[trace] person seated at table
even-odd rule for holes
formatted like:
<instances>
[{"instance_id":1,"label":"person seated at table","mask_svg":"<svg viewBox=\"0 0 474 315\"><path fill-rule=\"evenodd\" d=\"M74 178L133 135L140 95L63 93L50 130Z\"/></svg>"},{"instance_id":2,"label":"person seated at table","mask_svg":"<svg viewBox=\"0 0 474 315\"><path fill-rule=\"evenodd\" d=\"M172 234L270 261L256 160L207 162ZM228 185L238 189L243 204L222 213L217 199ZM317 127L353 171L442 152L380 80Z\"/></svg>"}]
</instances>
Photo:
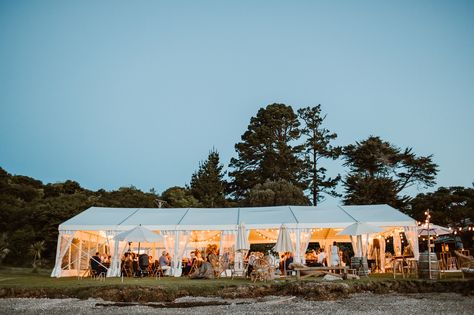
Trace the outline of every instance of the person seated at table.
<instances>
[{"instance_id":1,"label":"person seated at table","mask_svg":"<svg viewBox=\"0 0 474 315\"><path fill-rule=\"evenodd\" d=\"M210 262L203 262L199 268L194 270L189 276L192 279L212 279L215 277L214 272L214 270Z\"/></svg>"},{"instance_id":2,"label":"person seated at table","mask_svg":"<svg viewBox=\"0 0 474 315\"><path fill-rule=\"evenodd\" d=\"M148 255L145 253L144 253L140 255L138 259L139 267L139 276L146 276L148 275L149 259Z\"/></svg>"},{"instance_id":3,"label":"person seated at table","mask_svg":"<svg viewBox=\"0 0 474 315\"><path fill-rule=\"evenodd\" d=\"M209 245L207 249L207 261L212 264L213 269L217 269L219 264L219 259L216 253L217 253L217 246L215 245Z\"/></svg>"},{"instance_id":4,"label":"person seated at table","mask_svg":"<svg viewBox=\"0 0 474 315\"><path fill-rule=\"evenodd\" d=\"M285 253L281 255L279 262L279 267L281 274L284 274L285 268L286 253Z\"/></svg>"},{"instance_id":5,"label":"person seated at table","mask_svg":"<svg viewBox=\"0 0 474 315\"><path fill-rule=\"evenodd\" d=\"M96 254L90 258L90 264L91 270L93 275L98 276L102 274L103 275L105 275L106 271L107 271L105 267L103 266L101 258L99 252L96 252Z\"/></svg>"},{"instance_id":6,"label":"person seated at table","mask_svg":"<svg viewBox=\"0 0 474 315\"><path fill-rule=\"evenodd\" d=\"M170 275L171 269L169 255L166 251L162 251L162 256L160 256L159 261L160 266L164 273L164 275Z\"/></svg>"},{"instance_id":7,"label":"person seated at table","mask_svg":"<svg viewBox=\"0 0 474 315\"><path fill-rule=\"evenodd\" d=\"M247 275L247 276L251 276L250 275L253 270L253 266L256 259L256 256L254 252L249 252L248 258Z\"/></svg>"},{"instance_id":8,"label":"person seated at table","mask_svg":"<svg viewBox=\"0 0 474 315\"><path fill-rule=\"evenodd\" d=\"M188 258L183 258L183 264L182 271L182 275L189 275L190 272L192 268L193 260L193 256L195 260L195 257L194 252L191 252L190 255L192 257Z\"/></svg>"},{"instance_id":9,"label":"person seated at table","mask_svg":"<svg viewBox=\"0 0 474 315\"><path fill-rule=\"evenodd\" d=\"M285 260L285 266L286 270L290 270L293 268L290 265L292 264L294 260L293 253L287 253L287 256Z\"/></svg>"}]
</instances>

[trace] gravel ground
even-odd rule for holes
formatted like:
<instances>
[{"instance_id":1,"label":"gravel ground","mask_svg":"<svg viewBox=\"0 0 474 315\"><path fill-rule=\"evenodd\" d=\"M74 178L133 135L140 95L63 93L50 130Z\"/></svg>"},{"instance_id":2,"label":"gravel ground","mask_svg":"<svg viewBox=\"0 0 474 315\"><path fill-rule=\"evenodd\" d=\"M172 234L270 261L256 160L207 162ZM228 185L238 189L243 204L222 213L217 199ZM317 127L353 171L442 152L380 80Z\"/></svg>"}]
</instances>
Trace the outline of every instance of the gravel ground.
<instances>
[{"instance_id":1,"label":"gravel ground","mask_svg":"<svg viewBox=\"0 0 474 315\"><path fill-rule=\"evenodd\" d=\"M354 294L350 298L333 301L310 301L292 297L268 297L259 300L251 299L226 300L215 298L189 297L181 298L176 301L181 303L204 302L226 302L233 303L232 305L204 306L189 308L157 308L143 305L129 306L102 306L102 304L109 305L113 303L100 300L56 299L24 299L20 298L6 299L0 299L0 314L58 314L62 315L71 314L162 314L187 314L191 312L201 314L220 314L224 313L233 314L300 314L313 313L334 315L339 314L458 314L474 314L474 298L452 293L412 294L402 295L398 294L376 295L369 293L362 294Z\"/></svg>"}]
</instances>

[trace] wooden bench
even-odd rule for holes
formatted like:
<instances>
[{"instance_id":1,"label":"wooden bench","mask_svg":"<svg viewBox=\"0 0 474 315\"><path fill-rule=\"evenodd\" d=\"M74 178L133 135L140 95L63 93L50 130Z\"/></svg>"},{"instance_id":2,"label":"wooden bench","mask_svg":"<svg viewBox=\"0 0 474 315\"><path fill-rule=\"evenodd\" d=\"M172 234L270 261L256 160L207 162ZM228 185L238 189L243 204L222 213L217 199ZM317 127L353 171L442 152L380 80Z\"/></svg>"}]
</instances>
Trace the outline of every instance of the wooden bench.
<instances>
[{"instance_id":1,"label":"wooden bench","mask_svg":"<svg viewBox=\"0 0 474 315\"><path fill-rule=\"evenodd\" d=\"M298 280L313 276L318 276L328 274L332 274L334 275L336 271L339 271L339 274L342 274L342 279L347 279L348 267L346 266L334 266L330 267L294 267L296 268L292 269L296 271L296 276ZM305 273L305 275L301 275L301 271Z\"/></svg>"}]
</instances>

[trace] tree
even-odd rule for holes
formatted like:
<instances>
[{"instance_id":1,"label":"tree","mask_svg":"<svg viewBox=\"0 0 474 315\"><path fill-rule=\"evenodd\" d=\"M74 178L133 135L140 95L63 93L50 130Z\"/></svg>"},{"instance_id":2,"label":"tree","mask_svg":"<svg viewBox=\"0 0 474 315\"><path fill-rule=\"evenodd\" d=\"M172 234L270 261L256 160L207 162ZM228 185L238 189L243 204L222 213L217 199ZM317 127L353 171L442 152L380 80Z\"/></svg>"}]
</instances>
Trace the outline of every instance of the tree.
<instances>
[{"instance_id":1,"label":"tree","mask_svg":"<svg viewBox=\"0 0 474 315\"><path fill-rule=\"evenodd\" d=\"M253 188L251 189L249 199L249 206L267 206L290 205L309 205L309 200L304 194L303 190L296 186L284 180L280 180L276 182L268 181L263 184L258 184Z\"/></svg>"},{"instance_id":2,"label":"tree","mask_svg":"<svg viewBox=\"0 0 474 315\"><path fill-rule=\"evenodd\" d=\"M393 206L401 209L405 207L410 198L401 194L404 189L414 185L419 185L425 187L430 187L435 185L435 177L438 171L437 166L432 160L432 155L418 157L413 153L411 148L407 148L403 150L394 146L388 142L382 141L379 137L371 136L369 138L354 145L349 145L344 148L343 154L345 161L344 165L349 167L349 173L344 180L345 192L344 201L348 204L370 204L387 203Z\"/></svg>"},{"instance_id":3,"label":"tree","mask_svg":"<svg viewBox=\"0 0 474 315\"><path fill-rule=\"evenodd\" d=\"M29 252L32 257L33 255L33 260L32 264L33 268L33 271L36 272L38 264L38 262L40 262L43 251L44 253L45 247L45 241L43 240L35 242L31 246L30 244Z\"/></svg>"},{"instance_id":4,"label":"tree","mask_svg":"<svg viewBox=\"0 0 474 315\"><path fill-rule=\"evenodd\" d=\"M168 189L163 192L161 198L166 202L164 207L171 208L182 208L199 207L199 203L197 199L193 197L189 189L181 187L176 186Z\"/></svg>"},{"instance_id":5,"label":"tree","mask_svg":"<svg viewBox=\"0 0 474 315\"><path fill-rule=\"evenodd\" d=\"M303 167L303 161L299 159L298 155L301 151L301 146L293 146L292 142L300 138L299 121L291 106L280 104L272 104L259 110L256 116L251 118L247 131L241 137L242 141L234 145L239 158L231 158L230 167L235 169L228 174L233 179L230 186L232 194L239 200L248 198L249 192L255 185L264 183L268 180L272 181L285 180L301 188L306 188L301 180Z\"/></svg>"},{"instance_id":6,"label":"tree","mask_svg":"<svg viewBox=\"0 0 474 315\"><path fill-rule=\"evenodd\" d=\"M8 254L10 252L8 240L8 234L4 232L0 234L0 265L1 265L4 259Z\"/></svg>"},{"instance_id":7,"label":"tree","mask_svg":"<svg viewBox=\"0 0 474 315\"><path fill-rule=\"evenodd\" d=\"M419 194L410 201L410 206L406 212L409 215L419 221L424 221L425 217L425 212L428 208L432 217L431 222L444 226L461 227L465 227L469 225L472 219L474 220L474 188L456 187L441 187L434 192L423 194Z\"/></svg>"},{"instance_id":8,"label":"tree","mask_svg":"<svg viewBox=\"0 0 474 315\"><path fill-rule=\"evenodd\" d=\"M199 168L192 176L190 184L190 189L192 194L199 202L202 207L224 207L226 202L225 197L225 190L226 184L223 179L224 175L222 172L223 167L219 161L219 155L217 151L213 150L209 153L207 160L200 163Z\"/></svg>"},{"instance_id":9,"label":"tree","mask_svg":"<svg viewBox=\"0 0 474 315\"><path fill-rule=\"evenodd\" d=\"M304 126L301 130L302 134L305 138L304 147L304 152L306 156L305 162L306 166L305 178L309 183L309 188L313 205L316 206L318 202L324 197L320 193L325 193L336 197L340 196L335 189L341 178L339 174L334 178L326 178L326 168L320 166L320 159L330 159L335 160L341 155L342 151L341 147L335 147L329 144L338 137L336 133L331 133L328 129L321 127L326 117L321 115L321 105L316 105L318 106L302 108L298 110L298 115L304 121Z\"/></svg>"}]
</instances>

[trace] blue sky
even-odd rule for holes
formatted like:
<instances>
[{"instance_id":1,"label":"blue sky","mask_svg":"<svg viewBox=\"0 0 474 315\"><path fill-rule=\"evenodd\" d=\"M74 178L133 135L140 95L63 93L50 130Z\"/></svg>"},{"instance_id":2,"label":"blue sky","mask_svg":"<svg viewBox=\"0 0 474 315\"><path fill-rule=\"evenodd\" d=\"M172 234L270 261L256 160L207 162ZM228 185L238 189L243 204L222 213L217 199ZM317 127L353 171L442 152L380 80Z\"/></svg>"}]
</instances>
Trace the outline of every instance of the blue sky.
<instances>
[{"instance_id":1,"label":"blue sky","mask_svg":"<svg viewBox=\"0 0 474 315\"><path fill-rule=\"evenodd\" d=\"M411 147L419 155L433 154L435 162L439 164L438 186L470 186L474 179L474 101L474 1L123 1L0 1L0 166L12 173L31 176L49 183L72 179L91 189L111 189L132 185L148 191L153 186L159 193L169 187L189 183L191 175L213 147L217 149L225 165L235 155L234 146L259 108L277 102L299 107L321 104L327 116L326 127L339 134L337 144L344 145L376 135L400 147ZM336 163L328 164L330 175L346 172ZM427 191L413 189L410 193Z\"/></svg>"}]
</instances>

